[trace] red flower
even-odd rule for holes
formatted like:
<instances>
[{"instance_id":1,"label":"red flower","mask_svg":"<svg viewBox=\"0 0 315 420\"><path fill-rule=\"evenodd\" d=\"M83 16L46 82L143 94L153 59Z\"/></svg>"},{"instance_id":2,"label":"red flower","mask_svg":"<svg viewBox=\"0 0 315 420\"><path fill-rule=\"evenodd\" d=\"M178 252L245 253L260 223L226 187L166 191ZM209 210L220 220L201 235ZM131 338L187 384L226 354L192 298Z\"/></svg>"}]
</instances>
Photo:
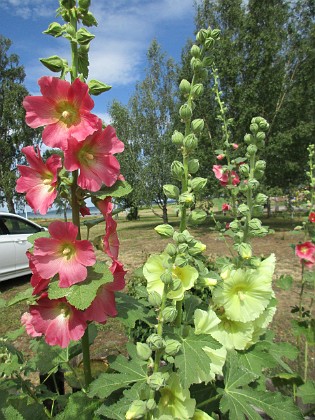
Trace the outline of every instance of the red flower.
<instances>
[{"instance_id":1,"label":"red flower","mask_svg":"<svg viewBox=\"0 0 315 420\"><path fill-rule=\"evenodd\" d=\"M315 261L315 246L312 242L308 241L301 244L296 245L295 250L295 254L300 258L301 262L304 262L306 266L310 268L314 265Z\"/></svg>"},{"instance_id":2,"label":"red flower","mask_svg":"<svg viewBox=\"0 0 315 420\"><path fill-rule=\"evenodd\" d=\"M92 244L87 240L76 240L78 229L75 225L70 222L65 222L55 221L50 224L48 229L51 236L50 238L39 238L34 241L34 251L32 260L39 275L43 278L47 279L52 277L57 273L59 276L59 287L68 287L74 284L85 280L87 276L87 266L95 265L96 259Z\"/></svg>"},{"instance_id":3,"label":"red flower","mask_svg":"<svg viewBox=\"0 0 315 420\"><path fill-rule=\"evenodd\" d=\"M30 166L18 165L21 176L17 181L16 191L20 193L26 193L26 200L35 213L38 211L42 214L46 214L48 209L53 203L57 195L57 175L58 171L62 166L61 157L54 155L50 156L44 164L38 148L36 152L33 146L27 146L22 149Z\"/></svg>"},{"instance_id":4,"label":"red flower","mask_svg":"<svg viewBox=\"0 0 315 420\"><path fill-rule=\"evenodd\" d=\"M216 156L217 160L223 160L225 156L224 154L220 154Z\"/></svg>"},{"instance_id":5,"label":"red flower","mask_svg":"<svg viewBox=\"0 0 315 420\"><path fill-rule=\"evenodd\" d=\"M47 146L60 148L66 150L68 146L68 140L70 136L74 138L78 141L82 141L97 130L99 126L99 118L90 112L94 105L94 102L88 93L88 85L82 82L78 78L71 84L67 81L54 77L49 77L45 76L40 78L38 82L42 96L27 96L22 103L26 111L26 122L30 127L35 128L45 126L42 136L44 142Z\"/></svg>"},{"instance_id":6,"label":"red flower","mask_svg":"<svg viewBox=\"0 0 315 420\"><path fill-rule=\"evenodd\" d=\"M229 204L225 203L223 203L222 206L222 211L225 212L231 210L231 206Z\"/></svg>"},{"instance_id":7,"label":"red flower","mask_svg":"<svg viewBox=\"0 0 315 420\"><path fill-rule=\"evenodd\" d=\"M82 217L92 214L90 212L90 210L85 204L84 202L84 205L81 206L79 210L81 215L82 215Z\"/></svg>"},{"instance_id":8,"label":"red flower","mask_svg":"<svg viewBox=\"0 0 315 420\"><path fill-rule=\"evenodd\" d=\"M21 320L23 325L25 325L27 333L33 337L44 335L47 343L52 346L57 345L65 349L69 344L71 340L78 341L83 335L87 326L84 314L84 312L78 310L69 304L65 298L51 300L47 298L47 293L44 293L37 302L37 305L30 305L30 312L23 315Z\"/></svg>"},{"instance_id":9,"label":"red flower","mask_svg":"<svg viewBox=\"0 0 315 420\"><path fill-rule=\"evenodd\" d=\"M119 241L116 229L117 225L116 221L113 219L112 215L113 205L111 201L111 197L108 197L104 200L98 201L97 205L103 215L105 219L106 225L106 229L104 239L104 251L114 260L118 260L119 246Z\"/></svg>"},{"instance_id":10,"label":"red flower","mask_svg":"<svg viewBox=\"0 0 315 420\"><path fill-rule=\"evenodd\" d=\"M315 212L310 212L308 219L310 221L308 222L315 223Z\"/></svg>"},{"instance_id":11,"label":"red flower","mask_svg":"<svg viewBox=\"0 0 315 420\"><path fill-rule=\"evenodd\" d=\"M102 132L102 125L100 121L99 130L87 138L82 143L73 138L69 139L68 148L65 152L65 169L72 171L80 168L80 173L78 179L78 184L81 188L93 191L98 191L101 187L103 182L107 186L112 186L118 179L120 172L120 166L118 160L112 154L124 151L124 145L116 136L115 130L111 126L107 126Z\"/></svg>"}]
</instances>

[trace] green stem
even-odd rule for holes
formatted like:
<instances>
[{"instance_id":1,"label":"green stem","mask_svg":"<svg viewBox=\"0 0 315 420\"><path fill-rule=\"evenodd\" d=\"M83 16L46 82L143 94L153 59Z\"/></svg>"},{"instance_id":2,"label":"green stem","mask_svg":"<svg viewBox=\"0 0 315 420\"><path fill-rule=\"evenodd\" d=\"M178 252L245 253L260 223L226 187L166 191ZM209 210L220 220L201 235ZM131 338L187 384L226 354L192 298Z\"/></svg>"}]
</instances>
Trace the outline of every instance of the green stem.
<instances>
[{"instance_id":1,"label":"green stem","mask_svg":"<svg viewBox=\"0 0 315 420\"><path fill-rule=\"evenodd\" d=\"M214 396L201 402L202 403L197 404L197 407L198 409L203 407L219 399L220 397L221 399L221 395L219 394L218 394Z\"/></svg>"},{"instance_id":2,"label":"green stem","mask_svg":"<svg viewBox=\"0 0 315 420\"><path fill-rule=\"evenodd\" d=\"M78 46L76 41L72 41L70 42L71 46L71 57L72 61L71 78L72 83L78 76ZM76 37L77 29L77 19L75 11L75 9L71 9L70 12L70 23L73 28Z\"/></svg>"},{"instance_id":3,"label":"green stem","mask_svg":"<svg viewBox=\"0 0 315 420\"><path fill-rule=\"evenodd\" d=\"M48 418L52 418L52 414L49 411L43 404L42 402L37 396L31 388L27 380L26 382L19 373L18 376L21 381L27 390L29 396L38 404L42 405L44 411Z\"/></svg>"},{"instance_id":4,"label":"green stem","mask_svg":"<svg viewBox=\"0 0 315 420\"><path fill-rule=\"evenodd\" d=\"M252 216L253 198L253 193L252 188L249 184L248 186L247 195L247 205L249 209L249 211L246 217L246 220L244 229L244 233L243 242L248 242L249 230L249 223L251 220ZM250 158L250 166L249 181L253 180L254 178L255 161L256 157L256 153L254 153Z\"/></svg>"},{"instance_id":5,"label":"green stem","mask_svg":"<svg viewBox=\"0 0 315 420\"><path fill-rule=\"evenodd\" d=\"M88 328L87 328L81 340L82 349L83 357L84 379L85 377L85 386L87 389L89 385L92 381L91 367L90 358L90 350L89 337Z\"/></svg>"},{"instance_id":6,"label":"green stem","mask_svg":"<svg viewBox=\"0 0 315 420\"><path fill-rule=\"evenodd\" d=\"M165 285L162 297L161 307L160 305L158 320L157 333L161 338L163 335L163 331L164 321L162 313L165 308L166 304L167 296L167 286ZM159 370L160 363L161 357L163 353L163 350L156 350L155 355L153 371L156 372Z\"/></svg>"}]
</instances>

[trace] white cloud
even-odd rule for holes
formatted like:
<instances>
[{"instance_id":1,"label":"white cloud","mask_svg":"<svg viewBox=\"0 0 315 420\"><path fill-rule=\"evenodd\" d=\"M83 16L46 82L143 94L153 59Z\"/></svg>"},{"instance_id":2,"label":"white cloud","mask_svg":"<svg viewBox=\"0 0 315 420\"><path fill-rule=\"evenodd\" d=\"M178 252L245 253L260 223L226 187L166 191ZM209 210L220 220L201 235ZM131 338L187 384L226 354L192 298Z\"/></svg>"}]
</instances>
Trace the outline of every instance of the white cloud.
<instances>
[{"instance_id":1,"label":"white cloud","mask_svg":"<svg viewBox=\"0 0 315 420\"><path fill-rule=\"evenodd\" d=\"M11 13L24 19L30 20L34 20L40 17L47 17L55 15L55 11L59 4L52 0L1 0L0 7L5 9Z\"/></svg>"}]
</instances>

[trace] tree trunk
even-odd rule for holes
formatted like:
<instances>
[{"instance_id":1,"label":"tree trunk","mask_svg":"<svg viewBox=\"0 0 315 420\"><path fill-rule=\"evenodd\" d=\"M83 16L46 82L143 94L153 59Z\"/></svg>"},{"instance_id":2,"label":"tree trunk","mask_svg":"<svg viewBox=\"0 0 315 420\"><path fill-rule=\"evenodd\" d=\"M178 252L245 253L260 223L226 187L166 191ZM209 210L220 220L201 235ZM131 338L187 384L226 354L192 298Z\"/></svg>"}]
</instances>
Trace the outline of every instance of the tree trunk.
<instances>
[{"instance_id":1,"label":"tree trunk","mask_svg":"<svg viewBox=\"0 0 315 420\"><path fill-rule=\"evenodd\" d=\"M163 222L164 224L168 224L168 214L167 205L167 201L164 201L163 203L162 210L163 214L162 215Z\"/></svg>"},{"instance_id":2,"label":"tree trunk","mask_svg":"<svg viewBox=\"0 0 315 420\"><path fill-rule=\"evenodd\" d=\"M12 196L6 196L6 202L8 209L9 212L15 214L16 212L15 213L15 208Z\"/></svg>"}]
</instances>

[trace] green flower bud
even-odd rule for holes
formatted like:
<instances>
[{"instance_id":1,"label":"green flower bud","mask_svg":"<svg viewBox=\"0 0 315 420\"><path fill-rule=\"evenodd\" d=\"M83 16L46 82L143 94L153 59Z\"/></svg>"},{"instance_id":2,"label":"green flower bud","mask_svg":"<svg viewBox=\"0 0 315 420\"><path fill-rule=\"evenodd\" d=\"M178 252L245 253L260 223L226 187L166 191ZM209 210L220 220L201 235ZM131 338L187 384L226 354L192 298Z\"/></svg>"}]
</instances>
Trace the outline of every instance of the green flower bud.
<instances>
[{"instance_id":1,"label":"green flower bud","mask_svg":"<svg viewBox=\"0 0 315 420\"><path fill-rule=\"evenodd\" d=\"M98 24L95 18L91 12L87 12L86 14L85 12L82 18L82 22L85 26L89 27L93 26L97 26Z\"/></svg>"},{"instance_id":2,"label":"green flower bud","mask_svg":"<svg viewBox=\"0 0 315 420\"><path fill-rule=\"evenodd\" d=\"M248 184L243 182L241 182L238 187L241 192L245 192L248 191Z\"/></svg>"},{"instance_id":3,"label":"green flower bud","mask_svg":"<svg viewBox=\"0 0 315 420\"><path fill-rule=\"evenodd\" d=\"M248 181L248 187L249 187L253 190L255 190L260 184L258 180L256 179L251 179L249 180Z\"/></svg>"},{"instance_id":4,"label":"green flower bud","mask_svg":"<svg viewBox=\"0 0 315 420\"><path fill-rule=\"evenodd\" d=\"M220 29L213 29L211 32L211 37L215 39L219 39L221 31Z\"/></svg>"},{"instance_id":5,"label":"green flower bud","mask_svg":"<svg viewBox=\"0 0 315 420\"><path fill-rule=\"evenodd\" d=\"M190 134L184 138L183 144L187 151L192 151L196 149L198 145L198 140L194 133Z\"/></svg>"},{"instance_id":6,"label":"green flower bud","mask_svg":"<svg viewBox=\"0 0 315 420\"><path fill-rule=\"evenodd\" d=\"M213 64L213 57L207 56L203 58L202 63L204 67L211 67Z\"/></svg>"},{"instance_id":7,"label":"green flower bud","mask_svg":"<svg viewBox=\"0 0 315 420\"><path fill-rule=\"evenodd\" d=\"M47 30L43 31L43 33L56 37L60 37L62 34L63 30L63 26L56 22L53 22L48 26Z\"/></svg>"},{"instance_id":8,"label":"green flower bud","mask_svg":"<svg viewBox=\"0 0 315 420\"><path fill-rule=\"evenodd\" d=\"M166 285L171 285L173 281L172 273L168 271L164 272L160 277L161 281Z\"/></svg>"},{"instance_id":9,"label":"green flower bud","mask_svg":"<svg viewBox=\"0 0 315 420\"><path fill-rule=\"evenodd\" d=\"M246 134L244 137L244 139L245 143L250 144L254 142L254 137L250 134Z\"/></svg>"},{"instance_id":10,"label":"green flower bud","mask_svg":"<svg viewBox=\"0 0 315 420\"><path fill-rule=\"evenodd\" d=\"M254 218L249 221L249 225L250 229L255 230L260 230L262 226L262 221L261 223L260 219Z\"/></svg>"},{"instance_id":11,"label":"green flower bud","mask_svg":"<svg viewBox=\"0 0 315 420\"><path fill-rule=\"evenodd\" d=\"M60 0L60 6L61 6L66 9L69 10L74 7L76 6L76 0Z\"/></svg>"},{"instance_id":12,"label":"green flower bud","mask_svg":"<svg viewBox=\"0 0 315 420\"><path fill-rule=\"evenodd\" d=\"M172 140L173 144L177 145L178 146L182 146L184 137L184 135L176 130L175 130L173 135L172 136Z\"/></svg>"},{"instance_id":13,"label":"green flower bud","mask_svg":"<svg viewBox=\"0 0 315 420\"><path fill-rule=\"evenodd\" d=\"M157 334L151 334L146 340L151 349L155 351L161 349L165 347L165 343L161 336Z\"/></svg>"},{"instance_id":14,"label":"green flower bud","mask_svg":"<svg viewBox=\"0 0 315 420\"><path fill-rule=\"evenodd\" d=\"M194 194L187 192L185 192L179 196L179 203L188 207L190 207L193 203L194 205L195 199Z\"/></svg>"},{"instance_id":15,"label":"green flower bud","mask_svg":"<svg viewBox=\"0 0 315 420\"><path fill-rule=\"evenodd\" d=\"M154 399L149 399L146 403L147 408L149 411L153 411L156 407L156 403Z\"/></svg>"},{"instance_id":16,"label":"green flower bud","mask_svg":"<svg viewBox=\"0 0 315 420\"><path fill-rule=\"evenodd\" d=\"M258 169L256 170L264 171L266 167L266 162L263 160L258 160L255 165L255 170Z\"/></svg>"},{"instance_id":17,"label":"green flower bud","mask_svg":"<svg viewBox=\"0 0 315 420\"><path fill-rule=\"evenodd\" d=\"M264 171L259 170L255 169L254 171L254 175L257 180L262 179L264 175Z\"/></svg>"},{"instance_id":18,"label":"green flower bud","mask_svg":"<svg viewBox=\"0 0 315 420\"><path fill-rule=\"evenodd\" d=\"M196 84L192 87L192 88L191 92L194 98L198 98L199 97L203 94L204 90L204 88L202 84L200 83Z\"/></svg>"},{"instance_id":19,"label":"green flower bud","mask_svg":"<svg viewBox=\"0 0 315 420\"><path fill-rule=\"evenodd\" d=\"M209 49L213 47L215 42L214 38L210 37L208 37L205 41L204 46L205 44L205 48Z\"/></svg>"},{"instance_id":20,"label":"green flower bud","mask_svg":"<svg viewBox=\"0 0 315 420\"><path fill-rule=\"evenodd\" d=\"M200 192L206 186L207 180L206 178L198 177L194 178L193 178L191 182L191 186L194 192Z\"/></svg>"},{"instance_id":21,"label":"green flower bud","mask_svg":"<svg viewBox=\"0 0 315 420\"><path fill-rule=\"evenodd\" d=\"M159 235L167 237L172 237L174 232L174 228L171 225L167 224L163 224L156 226L154 229Z\"/></svg>"},{"instance_id":22,"label":"green flower bud","mask_svg":"<svg viewBox=\"0 0 315 420\"><path fill-rule=\"evenodd\" d=\"M243 164L241 165L240 165L239 169L239 173L243 176L247 177L249 174L249 165L247 164Z\"/></svg>"},{"instance_id":23,"label":"green flower bud","mask_svg":"<svg viewBox=\"0 0 315 420\"><path fill-rule=\"evenodd\" d=\"M188 162L188 172L191 174L195 174L199 169L199 163L198 159L190 159Z\"/></svg>"},{"instance_id":24,"label":"green flower bud","mask_svg":"<svg viewBox=\"0 0 315 420\"><path fill-rule=\"evenodd\" d=\"M182 287L182 283L180 279L178 278L174 278L173 281L172 290L175 291L181 288ZM185 259L182 257L178 257L175 261L176 266L177 265L180 267L184 267L182 266L186 265L186 259ZM184 260L182 261L181 261L177 264L176 264L177 259L178 261L180 260Z\"/></svg>"},{"instance_id":25,"label":"green flower bud","mask_svg":"<svg viewBox=\"0 0 315 420\"><path fill-rule=\"evenodd\" d=\"M179 89L181 93L185 94L189 94L191 89L191 85L190 82L185 79L184 79L180 82L179 87Z\"/></svg>"},{"instance_id":26,"label":"green flower bud","mask_svg":"<svg viewBox=\"0 0 315 420\"><path fill-rule=\"evenodd\" d=\"M169 243L166 247L165 250L166 253L172 257L172 256L176 255L176 248L174 244Z\"/></svg>"},{"instance_id":27,"label":"green flower bud","mask_svg":"<svg viewBox=\"0 0 315 420\"><path fill-rule=\"evenodd\" d=\"M91 2L91 0L79 0L78 3L80 8L85 10L89 9Z\"/></svg>"},{"instance_id":28,"label":"green flower bud","mask_svg":"<svg viewBox=\"0 0 315 420\"><path fill-rule=\"evenodd\" d=\"M240 256L244 259L248 259L252 257L252 250L251 246L247 243L240 243L242 244L237 244L236 248Z\"/></svg>"},{"instance_id":29,"label":"green flower bud","mask_svg":"<svg viewBox=\"0 0 315 420\"><path fill-rule=\"evenodd\" d=\"M259 205L263 205L267 202L268 198L269 197L264 194L260 193L258 193L255 199L255 203Z\"/></svg>"},{"instance_id":30,"label":"green flower bud","mask_svg":"<svg viewBox=\"0 0 315 420\"><path fill-rule=\"evenodd\" d=\"M269 125L267 121L266 120L262 120L264 121L259 122L259 129L266 132L267 130L268 132L269 126Z\"/></svg>"},{"instance_id":31,"label":"green flower bud","mask_svg":"<svg viewBox=\"0 0 315 420\"><path fill-rule=\"evenodd\" d=\"M193 210L189 215L189 222L195 225L203 223L206 219L207 217L207 213L203 210L199 210L199 209L197 210Z\"/></svg>"},{"instance_id":32,"label":"green flower bud","mask_svg":"<svg viewBox=\"0 0 315 420\"><path fill-rule=\"evenodd\" d=\"M186 243L186 237L184 233L182 233L174 232L173 239L176 243Z\"/></svg>"},{"instance_id":33,"label":"green flower bud","mask_svg":"<svg viewBox=\"0 0 315 420\"><path fill-rule=\"evenodd\" d=\"M165 322L172 322L176 319L177 313L177 311L175 307L173 306L167 306L162 312L162 316Z\"/></svg>"},{"instance_id":34,"label":"green flower bud","mask_svg":"<svg viewBox=\"0 0 315 420\"><path fill-rule=\"evenodd\" d=\"M95 38L95 35L91 34L88 30L84 28L80 28L77 32L77 40L80 45L85 45L89 44L91 40Z\"/></svg>"},{"instance_id":35,"label":"green flower bud","mask_svg":"<svg viewBox=\"0 0 315 420\"><path fill-rule=\"evenodd\" d=\"M259 128L258 124L254 123L253 123L251 124L250 125L250 131L254 134L256 134L258 132Z\"/></svg>"},{"instance_id":36,"label":"green flower bud","mask_svg":"<svg viewBox=\"0 0 315 420\"><path fill-rule=\"evenodd\" d=\"M56 72L61 72L66 66L67 68L67 61L62 59L58 56L54 55L47 58L42 58L41 57L40 62L51 71Z\"/></svg>"},{"instance_id":37,"label":"green flower bud","mask_svg":"<svg viewBox=\"0 0 315 420\"><path fill-rule=\"evenodd\" d=\"M172 162L171 167L171 172L173 177L178 180L182 180L185 173L184 166L180 161L175 160L175 161Z\"/></svg>"},{"instance_id":38,"label":"green flower bud","mask_svg":"<svg viewBox=\"0 0 315 420\"><path fill-rule=\"evenodd\" d=\"M152 375L147 378L147 383L151 389L155 390L159 390L160 388L165 386L165 376L160 372L154 372Z\"/></svg>"},{"instance_id":39,"label":"green flower bud","mask_svg":"<svg viewBox=\"0 0 315 420\"><path fill-rule=\"evenodd\" d=\"M196 45L193 45L191 48L190 52L192 56L196 58L200 58L201 52L200 48Z\"/></svg>"},{"instance_id":40,"label":"green flower bud","mask_svg":"<svg viewBox=\"0 0 315 420\"><path fill-rule=\"evenodd\" d=\"M202 29L197 33L196 38L196 40L201 43L203 44L206 39L208 35L208 31L206 29Z\"/></svg>"},{"instance_id":41,"label":"green flower bud","mask_svg":"<svg viewBox=\"0 0 315 420\"><path fill-rule=\"evenodd\" d=\"M191 67L194 72L197 72L203 69L202 61L198 58L192 57L191 61L190 62Z\"/></svg>"},{"instance_id":42,"label":"green flower bud","mask_svg":"<svg viewBox=\"0 0 315 420\"><path fill-rule=\"evenodd\" d=\"M154 291L148 294L148 300L150 304L151 305L155 307L159 307L161 305L162 299L160 294L155 291Z\"/></svg>"},{"instance_id":43,"label":"green flower bud","mask_svg":"<svg viewBox=\"0 0 315 420\"><path fill-rule=\"evenodd\" d=\"M247 152L249 156L253 156L257 151L258 150L256 145L255 147L255 144L249 144L251 145L247 146Z\"/></svg>"},{"instance_id":44,"label":"green flower bud","mask_svg":"<svg viewBox=\"0 0 315 420\"><path fill-rule=\"evenodd\" d=\"M256 134L256 137L259 142L260 141L264 141L266 136L266 134L264 132L260 131Z\"/></svg>"},{"instance_id":45,"label":"green flower bud","mask_svg":"<svg viewBox=\"0 0 315 420\"><path fill-rule=\"evenodd\" d=\"M151 357L152 353L152 351L149 346L145 343L137 342L136 346L137 354L138 355L140 359L145 361L149 359Z\"/></svg>"},{"instance_id":46,"label":"green flower bud","mask_svg":"<svg viewBox=\"0 0 315 420\"><path fill-rule=\"evenodd\" d=\"M136 401L133 401L128 410L125 416L126 420L140 419L144 417L146 415L147 411L147 406L145 401L138 400L134 400Z\"/></svg>"},{"instance_id":47,"label":"green flower bud","mask_svg":"<svg viewBox=\"0 0 315 420\"><path fill-rule=\"evenodd\" d=\"M166 343L165 349L165 353L171 356L175 356L179 351L181 347L181 343L176 340L172 339L168 339L164 342Z\"/></svg>"},{"instance_id":48,"label":"green flower bud","mask_svg":"<svg viewBox=\"0 0 315 420\"><path fill-rule=\"evenodd\" d=\"M178 199L179 195L180 192L178 187L171 184L167 184L163 186L163 191L166 196L167 197L171 199Z\"/></svg>"},{"instance_id":49,"label":"green flower bud","mask_svg":"<svg viewBox=\"0 0 315 420\"><path fill-rule=\"evenodd\" d=\"M88 81L89 90L89 94L96 96L100 95L100 94L110 90L111 88L111 86L97 80L93 80L95 79Z\"/></svg>"},{"instance_id":50,"label":"green flower bud","mask_svg":"<svg viewBox=\"0 0 315 420\"><path fill-rule=\"evenodd\" d=\"M204 127L204 120L202 119L194 119L191 123L191 128L194 134L199 134L203 131Z\"/></svg>"},{"instance_id":51,"label":"green flower bud","mask_svg":"<svg viewBox=\"0 0 315 420\"><path fill-rule=\"evenodd\" d=\"M240 206L239 204L238 210L241 215L245 215L249 214L250 210L248 206L245 204L241 204Z\"/></svg>"},{"instance_id":52,"label":"green flower bud","mask_svg":"<svg viewBox=\"0 0 315 420\"><path fill-rule=\"evenodd\" d=\"M183 254L188 250L188 244L186 243L181 243L183 244L179 244L178 249L178 253Z\"/></svg>"},{"instance_id":53,"label":"green flower bud","mask_svg":"<svg viewBox=\"0 0 315 420\"><path fill-rule=\"evenodd\" d=\"M188 251L189 255L195 256L205 251L206 249L206 245L199 241L196 241L196 242L193 247L189 248L190 249Z\"/></svg>"},{"instance_id":54,"label":"green flower bud","mask_svg":"<svg viewBox=\"0 0 315 420\"><path fill-rule=\"evenodd\" d=\"M231 221L229 226L232 231L237 231L240 227L240 222L237 220L233 220L232 223Z\"/></svg>"},{"instance_id":55,"label":"green flower bud","mask_svg":"<svg viewBox=\"0 0 315 420\"><path fill-rule=\"evenodd\" d=\"M185 121L189 120L192 116L192 110L190 106L186 103L180 107L179 114L182 120Z\"/></svg>"}]
</instances>

